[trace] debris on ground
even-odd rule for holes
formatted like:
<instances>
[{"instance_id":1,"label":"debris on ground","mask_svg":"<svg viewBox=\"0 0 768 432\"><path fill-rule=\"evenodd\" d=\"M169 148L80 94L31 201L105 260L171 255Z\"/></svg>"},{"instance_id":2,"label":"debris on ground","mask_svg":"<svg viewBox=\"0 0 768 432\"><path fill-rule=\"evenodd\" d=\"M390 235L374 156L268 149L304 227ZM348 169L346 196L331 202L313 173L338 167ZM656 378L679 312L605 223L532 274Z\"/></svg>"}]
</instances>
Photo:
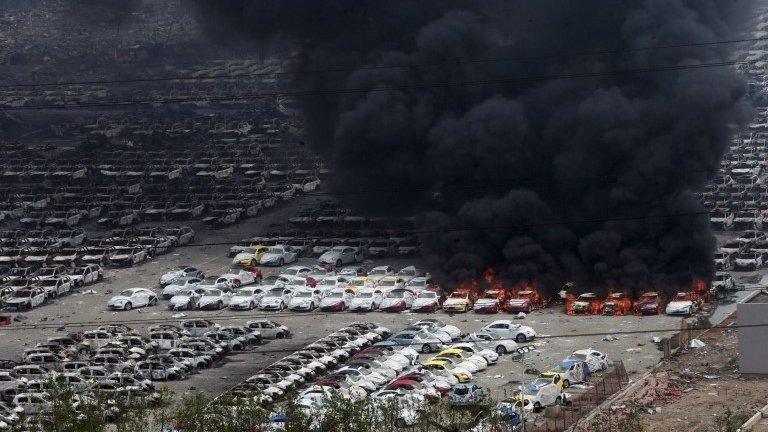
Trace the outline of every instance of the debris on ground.
<instances>
[{"instance_id":1,"label":"debris on ground","mask_svg":"<svg viewBox=\"0 0 768 432\"><path fill-rule=\"evenodd\" d=\"M522 319L526 318L527 315L523 312L519 312L515 317L517 319Z\"/></svg>"},{"instance_id":2,"label":"debris on ground","mask_svg":"<svg viewBox=\"0 0 768 432\"><path fill-rule=\"evenodd\" d=\"M702 341L699 339L692 339L689 344L690 347L693 348L701 348L707 345Z\"/></svg>"},{"instance_id":3,"label":"debris on ground","mask_svg":"<svg viewBox=\"0 0 768 432\"><path fill-rule=\"evenodd\" d=\"M172 317L173 318L177 319L179 318L183 318L187 317L187 314L186 314L182 312L182 313L173 314Z\"/></svg>"},{"instance_id":4,"label":"debris on ground","mask_svg":"<svg viewBox=\"0 0 768 432\"><path fill-rule=\"evenodd\" d=\"M603 341L615 341L620 339L617 336L613 335L607 335L602 338Z\"/></svg>"},{"instance_id":5,"label":"debris on ground","mask_svg":"<svg viewBox=\"0 0 768 432\"><path fill-rule=\"evenodd\" d=\"M13 320L16 322L18 322L28 320L28 318L27 316L22 314L19 314L15 316Z\"/></svg>"},{"instance_id":6,"label":"debris on ground","mask_svg":"<svg viewBox=\"0 0 768 432\"><path fill-rule=\"evenodd\" d=\"M541 373L538 369L534 368L528 368L523 372L526 374L534 375L538 375Z\"/></svg>"}]
</instances>

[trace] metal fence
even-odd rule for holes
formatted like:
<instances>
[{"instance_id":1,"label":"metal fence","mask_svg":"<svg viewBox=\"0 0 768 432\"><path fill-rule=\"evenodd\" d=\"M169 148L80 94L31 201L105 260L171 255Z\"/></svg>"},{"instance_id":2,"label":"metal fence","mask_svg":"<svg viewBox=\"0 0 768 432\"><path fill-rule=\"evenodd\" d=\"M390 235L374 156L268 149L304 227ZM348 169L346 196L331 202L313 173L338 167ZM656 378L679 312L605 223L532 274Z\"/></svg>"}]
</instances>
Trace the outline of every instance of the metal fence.
<instances>
[{"instance_id":1,"label":"metal fence","mask_svg":"<svg viewBox=\"0 0 768 432\"><path fill-rule=\"evenodd\" d=\"M604 374L597 380L592 382L592 387L585 392L574 397L568 405L559 407L550 416L547 412L543 417L544 421L526 425L525 432L562 432L574 425L600 404L628 384L629 378L622 361L617 361L611 370Z\"/></svg>"}]
</instances>

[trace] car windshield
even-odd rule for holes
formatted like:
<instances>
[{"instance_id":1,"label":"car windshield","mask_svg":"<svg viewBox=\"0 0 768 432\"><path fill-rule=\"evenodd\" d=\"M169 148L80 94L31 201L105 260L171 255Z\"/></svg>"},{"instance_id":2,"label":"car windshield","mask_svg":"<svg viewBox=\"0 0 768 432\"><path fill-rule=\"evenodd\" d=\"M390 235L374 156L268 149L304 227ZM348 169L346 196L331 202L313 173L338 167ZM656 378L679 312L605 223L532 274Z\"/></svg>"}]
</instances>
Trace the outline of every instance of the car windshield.
<instances>
[{"instance_id":1,"label":"car windshield","mask_svg":"<svg viewBox=\"0 0 768 432\"><path fill-rule=\"evenodd\" d=\"M40 282L40 284L43 286L49 287L52 286L56 286L57 282L57 280L53 279L45 279Z\"/></svg>"},{"instance_id":2,"label":"car windshield","mask_svg":"<svg viewBox=\"0 0 768 432\"><path fill-rule=\"evenodd\" d=\"M283 292L283 289L281 288L276 288L272 289L267 292L267 296L273 297L277 297L282 296Z\"/></svg>"},{"instance_id":3,"label":"car windshield","mask_svg":"<svg viewBox=\"0 0 768 432\"><path fill-rule=\"evenodd\" d=\"M33 292L31 291L18 291L14 293L14 297L17 298L28 298L33 296Z\"/></svg>"},{"instance_id":4,"label":"car windshield","mask_svg":"<svg viewBox=\"0 0 768 432\"><path fill-rule=\"evenodd\" d=\"M387 274L387 270L382 268L377 268L379 269L372 269L370 273L368 274L373 275L385 275Z\"/></svg>"},{"instance_id":5,"label":"car windshield","mask_svg":"<svg viewBox=\"0 0 768 432\"><path fill-rule=\"evenodd\" d=\"M252 289L239 289L236 293L237 296L251 296L254 294L254 290Z\"/></svg>"},{"instance_id":6,"label":"car windshield","mask_svg":"<svg viewBox=\"0 0 768 432\"><path fill-rule=\"evenodd\" d=\"M379 283L380 286L394 286L396 283L397 282L393 279L384 279L386 280L381 280Z\"/></svg>"},{"instance_id":7,"label":"car windshield","mask_svg":"<svg viewBox=\"0 0 768 432\"><path fill-rule=\"evenodd\" d=\"M467 293L455 292L449 295L450 298L463 299L469 298Z\"/></svg>"},{"instance_id":8,"label":"car windshield","mask_svg":"<svg viewBox=\"0 0 768 432\"><path fill-rule=\"evenodd\" d=\"M336 285L337 281L337 279L333 278L326 278L322 280L321 280L319 284L319 285L328 286L332 286Z\"/></svg>"},{"instance_id":9,"label":"car windshield","mask_svg":"<svg viewBox=\"0 0 768 432\"><path fill-rule=\"evenodd\" d=\"M358 298L362 298L365 299L374 297L372 292L361 292L363 293L359 293L355 296Z\"/></svg>"},{"instance_id":10,"label":"car windshield","mask_svg":"<svg viewBox=\"0 0 768 432\"><path fill-rule=\"evenodd\" d=\"M291 275L295 275L298 274L299 270L294 268L290 268L282 271L283 274Z\"/></svg>"},{"instance_id":11,"label":"car windshield","mask_svg":"<svg viewBox=\"0 0 768 432\"><path fill-rule=\"evenodd\" d=\"M283 248L277 247L270 247L268 250L269 253L276 254L282 254L283 252Z\"/></svg>"},{"instance_id":12,"label":"car windshield","mask_svg":"<svg viewBox=\"0 0 768 432\"><path fill-rule=\"evenodd\" d=\"M209 290L204 293L205 296L221 296L222 294L223 293L219 290Z\"/></svg>"},{"instance_id":13,"label":"car windshield","mask_svg":"<svg viewBox=\"0 0 768 432\"><path fill-rule=\"evenodd\" d=\"M398 274L406 276L414 276L416 275L416 271L413 269L401 269Z\"/></svg>"},{"instance_id":14,"label":"car windshield","mask_svg":"<svg viewBox=\"0 0 768 432\"><path fill-rule=\"evenodd\" d=\"M262 282L263 285L272 285L278 281L280 277L272 275L274 276L268 276L263 279Z\"/></svg>"},{"instance_id":15,"label":"car windshield","mask_svg":"<svg viewBox=\"0 0 768 432\"><path fill-rule=\"evenodd\" d=\"M177 272L182 271L186 268L182 266L176 266L178 267L173 267L168 270L168 272Z\"/></svg>"},{"instance_id":16,"label":"car windshield","mask_svg":"<svg viewBox=\"0 0 768 432\"><path fill-rule=\"evenodd\" d=\"M422 298L431 299L437 298L437 294L433 292L423 292L418 295L418 298Z\"/></svg>"},{"instance_id":17,"label":"car windshield","mask_svg":"<svg viewBox=\"0 0 768 432\"><path fill-rule=\"evenodd\" d=\"M216 282L218 278L218 276L209 276L211 277L206 277L203 281L204 284L216 284Z\"/></svg>"},{"instance_id":18,"label":"car windshield","mask_svg":"<svg viewBox=\"0 0 768 432\"><path fill-rule=\"evenodd\" d=\"M570 357L576 359L583 361L587 359L587 356L584 354L575 354L575 353Z\"/></svg>"},{"instance_id":19,"label":"car windshield","mask_svg":"<svg viewBox=\"0 0 768 432\"><path fill-rule=\"evenodd\" d=\"M364 286L365 284L365 280L359 279L354 279L349 282L349 285L356 286Z\"/></svg>"},{"instance_id":20,"label":"car windshield","mask_svg":"<svg viewBox=\"0 0 768 432\"><path fill-rule=\"evenodd\" d=\"M403 298L404 296L404 292L399 290L395 291L392 291L387 294L387 298Z\"/></svg>"},{"instance_id":21,"label":"car windshield","mask_svg":"<svg viewBox=\"0 0 768 432\"><path fill-rule=\"evenodd\" d=\"M313 295L312 294L311 292L299 292L295 294L296 299L297 298L309 298Z\"/></svg>"},{"instance_id":22,"label":"car windshield","mask_svg":"<svg viewBox=\"0 0 768 432\"><path fill-rule=\"evenodd\" d=\"M344 293L338 292L332 292L328 294L325 296L328 298L341 298L343 294Z\"/></svg>"},{"instance_id":23,"label":"car windshield","mask_svg":"<svg viewBox=\"0 0 768 432\"><path fill-rule=\"evenodd\" d=\"M538 393L538 389L536 387L530 386L526 386L522 391L524 395L532 396L537 394Z\"/></svg>"},{"instance_id":24,"label":"car windshield","mask_svg":"<svg viewBox=\"0 0 768 432\"><path fill-rule=\"evenodd\" d=\"M123 296L130 297L135 292L132 290L124 290L118 295Z\"/></svg>"},{"instance_id":25,"label":"car windshield","mask_svg":"<svg viewBox=\"0 0 768 432\"><path fill-rule=\"evenodd\" d=\"M426 280L420 279L415 279L417 280L412 280L410 283L411 286L426 286Z\"/></svg>"},{"instance_id":26,"label":"car windshield","mask_svg":"<svg viewBox=\"0 0 768 432\"><path fill-rule=\"evenodd\" d=\"M332 249L332 251L339 252L343 252L345 248L345 246L334 246Z\"/></svg>"}]
</instances>

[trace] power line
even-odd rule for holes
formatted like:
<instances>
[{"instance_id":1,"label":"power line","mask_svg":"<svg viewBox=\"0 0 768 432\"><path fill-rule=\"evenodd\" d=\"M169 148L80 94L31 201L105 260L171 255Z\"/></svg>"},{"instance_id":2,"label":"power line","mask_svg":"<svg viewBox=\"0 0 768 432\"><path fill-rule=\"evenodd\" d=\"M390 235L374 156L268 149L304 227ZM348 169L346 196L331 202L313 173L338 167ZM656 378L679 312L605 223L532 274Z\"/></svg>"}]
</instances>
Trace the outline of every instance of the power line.
<instances>
[{"instance_id":1,"label":"power line","mask_svg":"<svg viewBox=\"0 0 768 432\"><path fill-rule=\"evenodd\" d=\"M751 60L747 61L729 61L641 68L594 72L560 74L465 81L443 82L367 88L333 89L319 90L267 92L221 96L195 97L172 97L160 99L143 99L107 102L77 103L25 106L27 107L2 107L0 111L17 111L49 109L54 110L73 108L96 108L172 104L188 102L219 102L244 101L280 97L297 97L354 94L434 88L444 88L498 84L519 84L558 80L589 78L596 78L637 74L695 70L725 67L763 62L765 60Z\"/></svg>"},{"instance_id":2,"label":"power line","mask_svg":"<svg viewBox=\"0 0 768 432\"><path fill-rule=\"evenodd\" d=\"M442 67L455 65L485 63L514 62L561 58L599 56L624 54L655 50L702 47L751 42L768 41L768 37L758 37L705 42L699 42L665 45L656 45L643 47L575 53L561 53L546 55L494 58L482 58L423 63L414 63L394 65L363 66L352 68L336 68L289 71L261 72L238 74L195 76L186 75L180 76L149 78L133 78L106 80L88 80L78 81L8 84L1 84L0 88L26 88L60 86L91 85L121 84L174 81L196 81L247 78L266 76L302 75L328 73L351 72L365 70L400 69L411 69L433 67Z\"/></svg>"}]
</instances>

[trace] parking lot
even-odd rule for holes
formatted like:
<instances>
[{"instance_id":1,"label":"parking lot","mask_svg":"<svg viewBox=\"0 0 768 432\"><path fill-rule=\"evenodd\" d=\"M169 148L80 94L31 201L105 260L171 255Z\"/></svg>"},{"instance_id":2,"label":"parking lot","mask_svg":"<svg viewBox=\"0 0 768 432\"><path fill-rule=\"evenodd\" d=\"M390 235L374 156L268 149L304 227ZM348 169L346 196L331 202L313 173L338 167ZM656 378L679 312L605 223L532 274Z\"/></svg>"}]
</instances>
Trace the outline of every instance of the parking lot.
<instances>
[{"instance_id":1,"label":"parking lot","mask_svg":"<svg viewBox=\"0 0 768 432\"><path fill-rule=\"evenodd\" d=\"M193 388L217 394L250 376L260 368L307 344L353 321L371 321L396 331L426 316L455 325L464 333L476 332L493 320L513 317L506 313L483 315L472 313L450 315L443 312L429 314L372 312L368 313L320 313L243 311L239 312L226 309L214 311L185 311L183 318L168 309L166 300L155 307L111 312L106 307L108 298L126 288L145 287L158 291L158 278L170 267L181 264L195 266L210 274L226 272L233 258L227 257L228 240L238 239L285 219L300 204L274 210L257 221L222 230L199 232L198 241L211 245L179 248L138 267L108 270L105 282L95 285L92 293L77 293L57 299L53 303L22 313L22 321L15 321L12 329L0 330L0 336L5 341L0 348L0 358L18 359L23 350L47 338L108 323L130 322L131 327L143 332L150 326L160 322L178 323L187 318L203 317L222 324L244 324L247 320L259 317L269 317L289 327L293 333L293 338L273 341L246 352L231 355L221 365L184 380L163 384L178 392ZM613 360L622 360L631 376L641 373L658 362L661 353L651 341L652 336L663 336L662 331L643 334L619 335L613 340L603 340L603 336L624 331L671 329L679 327L679 318L660 316L639 317L635 316L566 316L563 305L556 305L545 310L535 311L519 322L534 328L540 337L532 343L536 350L526 354L522 361L513 361L511 355L503 356L499 363L478 375L477 381L498 397L509 394L522 384L535 378L536 374L526 374L525 369L548 370L576 349L591 347L603 351ZM387 263L397 269L419 262L400 258L364 262L366 267ZM279 268L263 268L265 276L278 273ZM298 264L313 265L314 258L301 258ZM67 324L65 328L57 328L60 323ZM584 333L593 334L589 336L576 336Z\"/></svg>"}]
</instances>

